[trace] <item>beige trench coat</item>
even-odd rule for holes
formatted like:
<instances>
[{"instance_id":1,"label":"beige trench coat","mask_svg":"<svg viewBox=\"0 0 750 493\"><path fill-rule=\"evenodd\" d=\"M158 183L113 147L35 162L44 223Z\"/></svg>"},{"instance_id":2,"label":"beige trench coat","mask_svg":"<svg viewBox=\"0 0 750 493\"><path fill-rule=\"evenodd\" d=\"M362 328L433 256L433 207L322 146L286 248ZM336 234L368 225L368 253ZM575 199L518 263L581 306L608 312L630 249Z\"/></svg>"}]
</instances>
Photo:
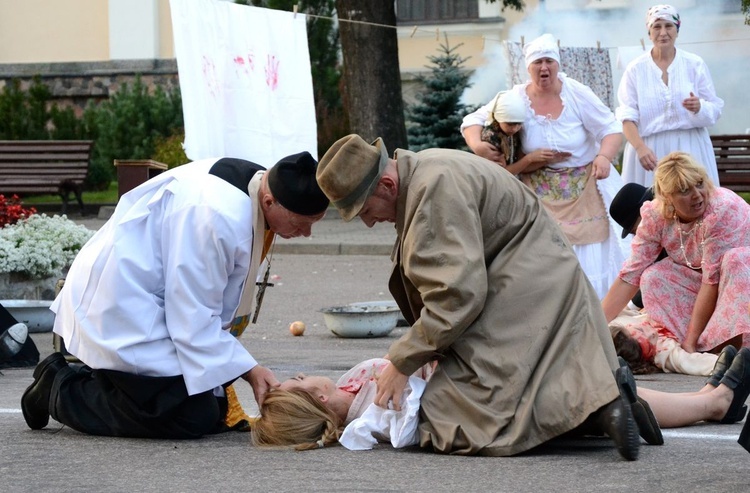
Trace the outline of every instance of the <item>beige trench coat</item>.
<instances>
[{"instance_id":1,"label":"beige trench coat","mask_svg":"<svg viewBox=\"0 0 750 493\"><path fill-rule=\"evenodd\" d=\"M417 153L397 150L400 185L396 225L398 237L393 256L395 266L388 286L411 327L388 351L393 364L407 376L427 362L436 358L440 362L421 400L420 443L445 453L507 456L521 453L579 426L588 415L619 396L612 370L617 367L614 347L599 301L566 239L532 191L510 174L484 158L460 151L433 149Z\"/></svg>"}]
</instances>

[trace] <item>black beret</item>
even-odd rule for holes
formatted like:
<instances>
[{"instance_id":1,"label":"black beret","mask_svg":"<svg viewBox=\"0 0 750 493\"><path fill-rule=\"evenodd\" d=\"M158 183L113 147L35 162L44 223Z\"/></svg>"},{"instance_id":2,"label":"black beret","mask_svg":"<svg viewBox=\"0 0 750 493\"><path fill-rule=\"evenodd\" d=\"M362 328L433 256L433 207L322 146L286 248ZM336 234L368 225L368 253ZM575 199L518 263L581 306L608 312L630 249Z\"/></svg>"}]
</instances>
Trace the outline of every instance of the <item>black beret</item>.
<instances>
[{"instance_id":1,"label":"black beret","mask_svg":"<svg viewBox=\"0 0 750 493\"><path fill-rule=\"evenodd\" d=\"M624 185L614 198L610 206L609 212L611 216L619 225L623 227L622 238L625 238L631 231L636 222L640 216L640 209L644 202L654 200L653 190L636 183L629 183Z\"/></svg>"},{"instance_id":2,"label":"black beret","mask_svg":"<svg viewBox=\"0 0 750 493\"><path fill-rule=\"evenodd\" d=\"M285 208L294 213L307 216L314 216L323 213L328 207L329 201L318 185L316 179L317 161L306 151L283 158L268 171L268 184L271 192L276 200Z\"/></svg>"}]
</instances>

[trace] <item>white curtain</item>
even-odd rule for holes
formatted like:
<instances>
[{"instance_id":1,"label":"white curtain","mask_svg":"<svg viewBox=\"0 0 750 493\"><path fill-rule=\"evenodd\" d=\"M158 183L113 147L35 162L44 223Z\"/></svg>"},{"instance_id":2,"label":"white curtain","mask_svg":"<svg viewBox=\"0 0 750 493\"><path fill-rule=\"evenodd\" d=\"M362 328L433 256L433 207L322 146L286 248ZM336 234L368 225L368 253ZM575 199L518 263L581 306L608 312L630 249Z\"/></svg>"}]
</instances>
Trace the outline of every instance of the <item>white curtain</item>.
<instances>
[{"instance_id":1,"label":"white curtain","mask_svg":"<svg viewBox=\"0 0 750 493\"><path fill-rule=\"evenodd\" d=\"M234 4L216 0L170 0L175 47L185 123L185 152L191 160L215 157L244 158L270 168L283 156L306 151L317 157L317 136L312 81L306 31L306 19L304 15Z\"/></svg>"}]
</instances>

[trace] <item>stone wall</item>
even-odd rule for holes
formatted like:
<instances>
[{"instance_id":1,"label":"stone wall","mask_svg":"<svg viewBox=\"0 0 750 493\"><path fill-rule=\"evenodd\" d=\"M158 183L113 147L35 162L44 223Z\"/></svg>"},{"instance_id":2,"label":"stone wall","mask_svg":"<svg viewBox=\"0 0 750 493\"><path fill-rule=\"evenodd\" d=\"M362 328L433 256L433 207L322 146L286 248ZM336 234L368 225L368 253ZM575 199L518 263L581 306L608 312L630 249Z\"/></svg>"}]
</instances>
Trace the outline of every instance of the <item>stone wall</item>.
<instances>
[{"instance_id":1,"label":"stone wall","mask_svg":"<svg viewBox=\"0 0 750 493\"><path fill-rule=\"evenodd\" d=\"M141 76L142 82L152 89L158 86L168 89L179 85L176 59L154 59L150 60L124 60L96 62L44 63L20 64L0 64L0 91L14 78L20 79L22 89L27 89L31 84L33 77L39 76L41 80L51 91L54 103L61 107L73 107L77 114L81 114L90 100L98 101L108 98L110 94L115 93L123 83L132 83L137 75Z\"/></svg>"}]
</instances>

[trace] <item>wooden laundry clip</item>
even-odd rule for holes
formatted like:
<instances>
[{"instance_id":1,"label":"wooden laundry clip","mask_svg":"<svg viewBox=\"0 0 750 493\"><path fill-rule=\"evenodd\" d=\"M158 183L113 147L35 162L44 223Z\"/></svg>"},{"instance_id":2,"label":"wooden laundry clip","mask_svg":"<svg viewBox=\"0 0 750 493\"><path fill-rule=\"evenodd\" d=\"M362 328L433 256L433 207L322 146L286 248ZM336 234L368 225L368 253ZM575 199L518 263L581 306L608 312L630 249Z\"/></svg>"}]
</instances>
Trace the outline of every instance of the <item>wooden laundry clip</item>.
<instances>
[{"instance_id":1,"label":"wooden laundry clip","mask_svg":"<svg viewBox=\"0 0 750 493\"><path fill-rule=\"evenodd\" d=\"M601 47L600 42L599 40L596 41L597 51L601 51Z\"/></svg>"},{"instance_id":2,"label":"wooden laundry clip","mask_svg":"<svg viewBox=\"0 0 750 493\"><path fill-rule=\"evenodd\" d=\"M413 28L412 32L411 33L410 38L414 38L413 37L415 34L418 28L419 27L415 25Z\"/></svg>"},{"instance_id":3,"label":"wooden laundry clip","mask_svg":"<svg viewBox=\"0 0 750 493\"><path fill-rule=\"evenodd\" d=\"M294 4L293 7L293 11L294 17L293 17L295 20L298 12L298 4Z\"/></svg>"},{"instance_id":4,"label":"wooden laundry clip","mask_svg":"<svg viewBox=\"0 0 750 493\"><path fill-rule=\"evenodd\" d=\"M646 50L645 43L643 38L641 38L640 41L643 51L645 51Z\"/></svg>"},{"instance_id":5,"label":"wooden laundry clip","mask_svg":"<svg viewBox=\"0 0 750 493\"><path fill-rule=\"evenodd\" d=\"M525 43L525 38L524 36L520 36L520 40L521 48L523 48Z\"/></svg>"},{"instance_id":6,"label":"wooden laundry clip","mask_svg":"<svg viewBox=\"0 0 750 493\"><path fill-rule=\"evenodd\" d=\"M560 41L558 38L557 43L558 49L560 49Z\"/></svg>"},{"instance_id":7,"label":"wooden laundry clip","mask_svg":"<svg viewBox=\"0 0 750 493\"><path fill-rule=\"evenodd\" d=\"M436 31L436 40L438 41L440 40L439 36L440 32L439 28L436 28L435 33Z\"/></svg>"}]
</instances>

